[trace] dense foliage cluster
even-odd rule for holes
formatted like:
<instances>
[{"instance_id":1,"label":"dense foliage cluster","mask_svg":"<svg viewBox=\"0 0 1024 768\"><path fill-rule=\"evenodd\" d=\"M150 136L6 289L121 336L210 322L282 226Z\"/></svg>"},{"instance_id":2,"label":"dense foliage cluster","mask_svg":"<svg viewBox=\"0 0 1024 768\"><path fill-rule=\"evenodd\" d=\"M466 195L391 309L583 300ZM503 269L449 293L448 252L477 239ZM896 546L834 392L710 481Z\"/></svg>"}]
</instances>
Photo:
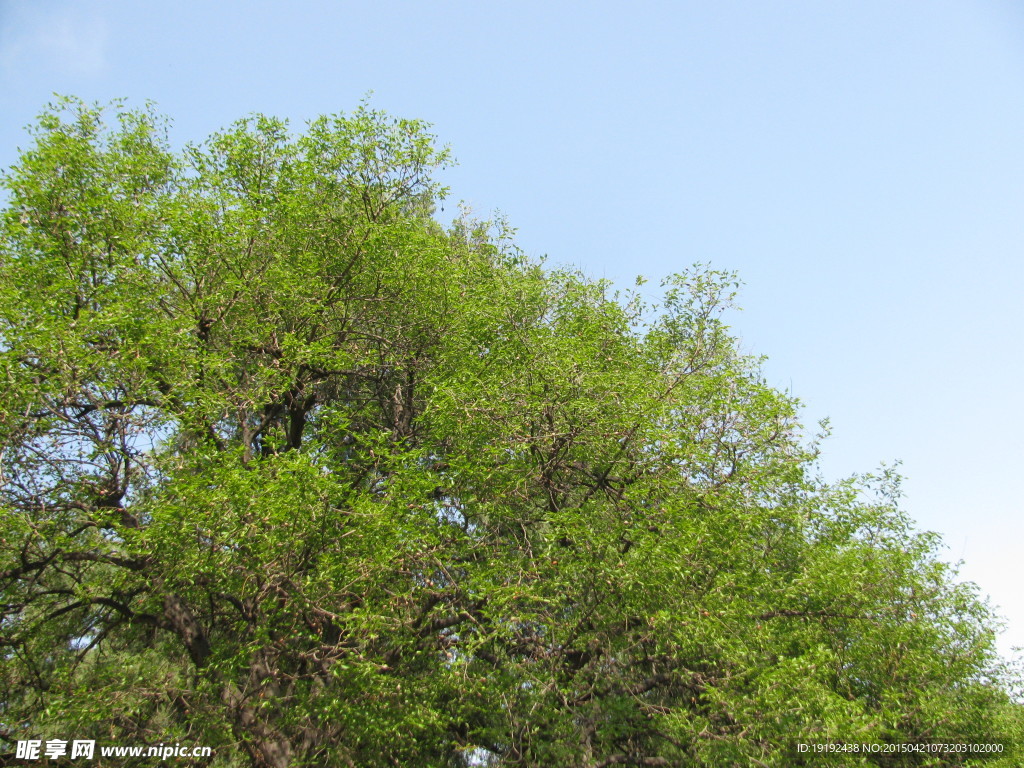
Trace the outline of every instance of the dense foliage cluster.
<instances>
[{"instance_id":1,"label":"dense foliage cluster","mask_svg":"<svg viewBox=\"0 0 1024 768\"><path fill-rule=\"evenodd\" d=\"M149 110L101 109L66 100L42 114L31 146L5 177L0 278L0 751L25 738L94 738L103 743L193 743L214 746L210 766L800 766L1017 764L1022 719L993 651L993 621L983 603L937 558L935 538L914 533L896 505L897 479L891 475L827 485L815 478L815 448L801 436L794 399L765 385L755 361L739 353L721 318L733 288L730 276L699 268L668 280L659 306L521 257L502 228L461 219L446 230L432 216L443 191L430 175L448 160L423 125L369 110L318 119L296 137L278 120L254 116L181 153L170 150L163 122ZM997 743L1001 754L882 752L869 755L802 753L797 745L830 742L894 745Z\"/></svg>"}]
</instances>

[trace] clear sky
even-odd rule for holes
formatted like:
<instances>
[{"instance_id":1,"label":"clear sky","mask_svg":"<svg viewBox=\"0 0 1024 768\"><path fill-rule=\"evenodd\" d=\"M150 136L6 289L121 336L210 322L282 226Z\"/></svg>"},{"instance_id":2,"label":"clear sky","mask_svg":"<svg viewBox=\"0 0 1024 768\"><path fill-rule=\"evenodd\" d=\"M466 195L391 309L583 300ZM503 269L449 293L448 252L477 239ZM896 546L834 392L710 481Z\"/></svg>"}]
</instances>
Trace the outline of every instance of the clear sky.
<instances>
[{"instance_id":1,"label":"clear sky","mask_svg":"<svg viewBox=\"0 0 1024 768\"><path fill-rule=\"evenodd\" d=\"M831 416L834 436L825 443L822 470L831 479L900 459L907 478L905 507L923 528L944 534L948 560L965 560L963 576L978 583L1009 620L1001 648L1024 644L1024 518L1018 489L1024 479L1024 349L1024 6L1011 0L632 2L424 2L258 1L0 0L0 166L9 166L27 143L24 128L56 91L105 102L121 96L138 105L150 98L174 120L174 142L196 141L254 110L291 119L297 128L317 114L350 110L371 90L375 108L430 121L461 162L443 180L481 216L500 209L517 229L524 250L627 285L636 273L656 278L699 260L739 272L746 284L733 325L747 352L769 355L768 381L802 398L807 423Z\"/></svg>"}]
</instances>

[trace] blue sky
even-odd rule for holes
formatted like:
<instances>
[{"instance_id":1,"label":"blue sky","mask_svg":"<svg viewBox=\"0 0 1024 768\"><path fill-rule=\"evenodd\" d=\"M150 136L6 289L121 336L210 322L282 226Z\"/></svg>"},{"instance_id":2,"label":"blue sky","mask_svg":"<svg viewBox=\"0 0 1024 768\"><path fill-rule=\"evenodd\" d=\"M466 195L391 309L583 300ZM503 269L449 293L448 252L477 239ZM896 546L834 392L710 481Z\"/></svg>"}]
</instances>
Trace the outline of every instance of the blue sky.
<instances>
[{"instance_id":1,"label":"blue sky","mask_svg":"<svg viewBox=\"0 0 1024 768\"><path fill-rule=\"evenodd\" d=\"M823 473L834 478L900 459L907 478L905 507L921 527L943 533L951 560L965 559L963 575L979 584L1010 621L1000 647L1024 646L1024 517L1017 488L1024 476L1024 411L1020 404L1024 311L1024 7L1010 0L842 2L615 2L261 2L0 0L0 166L13 164L27 126L55 91L100 101L153 99L174 121L174 141L197 140L254 110L291 119L296 127L320 113L351 110L371 90L375 107L429 121L460 162L443 180L481 216L499 209L516 228L524 250L626 285L636 273L656 278L699 260L739 272L746 283L733 324L746 352L768 355L768 381L802 398L807 424L830 416L834 435L824 444Z\"/></svg>"}]
</instances>

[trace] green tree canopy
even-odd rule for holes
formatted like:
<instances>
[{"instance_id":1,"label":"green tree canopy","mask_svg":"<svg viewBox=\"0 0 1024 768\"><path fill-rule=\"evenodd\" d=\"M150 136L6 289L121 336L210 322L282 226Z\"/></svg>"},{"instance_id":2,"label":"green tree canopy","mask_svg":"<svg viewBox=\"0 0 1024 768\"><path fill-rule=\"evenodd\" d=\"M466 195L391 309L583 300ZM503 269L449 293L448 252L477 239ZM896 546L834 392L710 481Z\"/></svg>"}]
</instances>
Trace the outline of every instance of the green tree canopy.
<instances>
[{"instance_id":1,"label":"green tree canopy","mask_svg":"<svg viewBox=\"0 0 1024 768\"><path fill-rule=\"evenodd\" d=\"M549 270L518 253L506 228L461 219L445 229L432 216L445 191L431 175L449 160L423 124L370 110L319 118L296 136L283 121L257 115L178 153L170 149L164 121L153 112L62 101L41 115L30 147L6 176L0 260L0 746L25 738L94 738L103 743L196 743L214 747L213 766L834 766L1018 765L1022 718L993 649L993 617L937 556L937 539L915 532L897 506L898 479L892 472L828 485L815 476L815 447L802 436L795 399L766 385L755 360L741 354L722 319L735 287L732 276L701 267L667 279L657 307L571 271ZM889 750L870 754L800 752L799 744L877 744ZM928 752L928 744L993 744L997 752Z\"/></svg>"}]
</instances>

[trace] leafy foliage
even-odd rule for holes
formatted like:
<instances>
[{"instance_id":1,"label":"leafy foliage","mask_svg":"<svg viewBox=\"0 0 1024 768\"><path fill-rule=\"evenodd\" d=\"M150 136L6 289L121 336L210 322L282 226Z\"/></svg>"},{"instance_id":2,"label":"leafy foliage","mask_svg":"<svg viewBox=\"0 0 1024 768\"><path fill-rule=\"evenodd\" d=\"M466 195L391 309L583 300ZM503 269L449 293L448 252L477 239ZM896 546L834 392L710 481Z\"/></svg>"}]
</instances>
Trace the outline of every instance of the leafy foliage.
<instances>
[{"instance_id":1,"label":"leafy foliage","mask_svg":"<svg viewBox=\"0 0 1024 768\"><path fill-rule=\"evenodd\" d=\"M0 271L0 443L2 451L0 739L70 736L133 743L188 741L215 747L211 765L796 766L1017 764L1023 720L993 650L993 617L937 556L935 537L915 533L896 505L899 479L891 473L826 486L814 476L815 448L801 437L796 401L764 384L756 361L741 355L721 318L736 285L732 276L699 267L668 280L657 308L572 272L547 270L518 253L506 228L461 219L445 230L431 217L444 192L430 175L449 160L423 125L370 110L316 120L295 137L282 121L256 116L177 154L168 147L165 123L150 110L102 109L65 99L42 114L31 147L7 176ZM1004 750L994 754L899 751L867 755L802 753L797 745L832 742L908 745L990 743Z\"/></svg>"}]
</instances>

